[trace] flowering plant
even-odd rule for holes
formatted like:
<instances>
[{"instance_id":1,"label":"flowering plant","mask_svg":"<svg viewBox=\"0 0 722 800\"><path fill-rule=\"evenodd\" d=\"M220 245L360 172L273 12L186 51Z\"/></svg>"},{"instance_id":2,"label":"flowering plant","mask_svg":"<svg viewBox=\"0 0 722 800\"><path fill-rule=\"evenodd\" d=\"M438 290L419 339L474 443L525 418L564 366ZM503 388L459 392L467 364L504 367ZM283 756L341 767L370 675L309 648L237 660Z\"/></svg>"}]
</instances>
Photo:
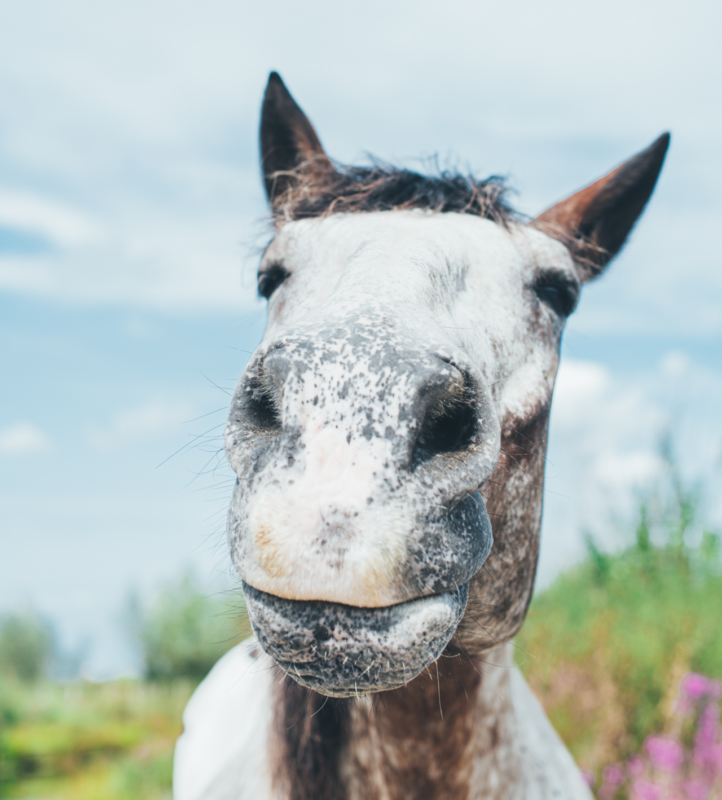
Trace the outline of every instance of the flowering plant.
<instances>
[{"instance_id":1,"label":"flowering plant","mask_svg":"<svg viewBox=\"0 0 722 800\"><path fill-rule=\"evenodd\" d=\"M632 800L722 800L722 732L720 728L720 699L722 695L722 682L696 673L689 673L681 680L675 710L680 717L693 717L694 729L690 747L686 748L679 738L674 736L652 735L645 740L642 753L631 756L625 764L611 764L604 768L596 795L601 800L611 800L615 798L628 798ZM595 782L594 775L585 771L584 775L592 788Z\"/></svg>"}]
</instances>

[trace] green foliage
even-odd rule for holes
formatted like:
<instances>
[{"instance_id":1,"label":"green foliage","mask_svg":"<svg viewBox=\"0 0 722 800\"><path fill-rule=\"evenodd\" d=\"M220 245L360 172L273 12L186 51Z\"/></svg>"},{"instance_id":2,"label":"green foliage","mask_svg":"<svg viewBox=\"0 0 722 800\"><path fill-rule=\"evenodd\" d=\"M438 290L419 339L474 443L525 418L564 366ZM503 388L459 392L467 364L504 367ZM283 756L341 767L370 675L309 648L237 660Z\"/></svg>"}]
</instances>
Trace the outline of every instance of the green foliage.
<instances>
[{"instance_id":1,"label":"green foliage","mask_svg":"<svg viewBox=\"0 0 722 800\"><path fill-rule=\"evenodd\" d=\"M40 680L51 657L52 636L31 618L12 618L12 624L2 628L12 646L3 651L8 667L0 678L0 798L38 797L77 800L171 800L172 761L175 742L182 729L181 715L192 691L216 660L248 632L244 605L235 596L212 597L202 592L188 576L164 588L145 611L137 603L129 616L144 656L147 673L153 680L145 682L127 680L101 684L83 682L58 685ZM52 673L57 674L57 654ZM46 632L46 638L39 637L38 630Z\"/></svg>"},{"instance_id":2,"label":"green foliage","mask_svg":"<svg viewBox=\"0 0 722 800\"><path fill-rule=\"evenodd\" d=\"M126 759L113 773L109 782L109 792L113 800L137 800L141 798L166 798L170 800L170 788L172 784L173 756L172 752L166 752L159 756L133 759Z\"/></svg>"},{"instance_id":3,"label":"green foliage","mask_svg":"<svg viewBox=\"0 0 722 800\"><path fill-rule=\"evenodd\" d=\"M49 626L33 613L11 614L0 617L0 675L10 679L14 678L27 682L35 682L46 673L53 649L53 637Z\"/></svg>"},{"instance_id":4,"label":"green foliage","mask_svg":"<svg viewBox=\"0 0 722 800\"><path fill-rule=\"evenodd\" d=\"M194 687L191 681L152 683L124 680L103 684L80 683L61 686L42 682L31 687L18 682L11 689L15 714L0 733L0 797L45 797L73 800L170 800L173 747L180 732L182 711Z\"/></svg>"},{"instance_id":5,"label":"green foliage","mask_svg":"<svg viewBox=\"0 0 722 800\"><path fill-rule=\"evenodd\" d=\"M527 620L517 640L519 663L558 730L582 766L595 769L640 750L646 736L669 729L678 680L689 670L722 679L722 637L719 630L722 613L722 569L718 535L699 526L699 491L685 487L673 469L665 492L659 490L642 502L633 545L615 554L602 553L590 537L586 561L534 598Z\"/></svg>"},{"instance_id":6,"label":"green foliage","mask_svg":"<svg viewBox=\"0 0 722 800\"><path fill-rule=\"evenodd\" d=\"M201 591L187 574L180 581L166 586L149 609L139 614L136 630L143 651L147 677L153 680L183 677L197 681L204 677L219 657L248 634L248 627L245 607L237 596L219 599Z\"/></svg>"}]
</instances>

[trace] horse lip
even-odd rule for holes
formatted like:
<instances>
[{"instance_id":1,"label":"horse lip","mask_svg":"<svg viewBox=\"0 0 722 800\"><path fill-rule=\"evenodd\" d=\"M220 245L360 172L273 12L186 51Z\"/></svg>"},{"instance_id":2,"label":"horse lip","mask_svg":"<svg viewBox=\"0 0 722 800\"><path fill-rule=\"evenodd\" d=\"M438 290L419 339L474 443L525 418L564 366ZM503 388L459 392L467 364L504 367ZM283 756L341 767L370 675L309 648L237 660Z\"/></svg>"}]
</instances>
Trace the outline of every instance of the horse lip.
<instances>
[{"instance_id":1,"label":"horse lip","mask_svg":"<svg viewBox=\"0 0 722 800\"><path fill-rule=\"evenodd\" d=\"M243 582L243 588L252 625L265 652L273 658L284 671L299 683L324 695L346 697L399 688L409 682L440 656L454 634L464 613L468 597L468 583L450 591L417 598L394 605L378 608L364 608L321 601L304 601L290 600L266 593Z\"/></svg>"}]
</instances>

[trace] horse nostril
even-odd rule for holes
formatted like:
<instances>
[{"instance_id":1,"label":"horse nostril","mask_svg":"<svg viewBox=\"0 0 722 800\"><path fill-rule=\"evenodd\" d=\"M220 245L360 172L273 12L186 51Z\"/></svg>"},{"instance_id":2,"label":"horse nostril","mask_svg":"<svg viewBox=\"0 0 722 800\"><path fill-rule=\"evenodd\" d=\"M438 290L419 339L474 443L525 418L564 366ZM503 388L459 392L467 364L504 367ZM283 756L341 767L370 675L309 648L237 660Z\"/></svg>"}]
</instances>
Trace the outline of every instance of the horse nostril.
<instances>
[{"instance_id":1,"label":"horse nostril","mask_svg":"<svg viewBox=\"0 0 722 800\"><path fill-rule=\"evenodd\" d=\"M475 406L468 398L460 398L450 401L437 403L428 409L417 440L412 458L412 468L440 454L459 452L471 446L477 437L478 421Z\"/></svg>"},{"instance_id":2,"label":"horse nostril","mask_svg":"<svg viewBox=\"0 0 722 800\"><path fill-rule=\"evenodd\" d=\"M245 408L248 420L254 428L265 430L277 430L281 428L281 415L276 400L273 396L272 391L259 380L255 378L249 381L245 388Z\"/></svg>"},{"instance_id":3,"label":"horse nostril","mask_svg":"<svg viewBox=\"0 0 722 800\"><path fill-rule=\"evenodd\" d=\"M320 624L315 627L314 632L314 638L319 642L325 641L329 639L331 635L328 629L324 625Z\"/></svg>"}]
</instances>

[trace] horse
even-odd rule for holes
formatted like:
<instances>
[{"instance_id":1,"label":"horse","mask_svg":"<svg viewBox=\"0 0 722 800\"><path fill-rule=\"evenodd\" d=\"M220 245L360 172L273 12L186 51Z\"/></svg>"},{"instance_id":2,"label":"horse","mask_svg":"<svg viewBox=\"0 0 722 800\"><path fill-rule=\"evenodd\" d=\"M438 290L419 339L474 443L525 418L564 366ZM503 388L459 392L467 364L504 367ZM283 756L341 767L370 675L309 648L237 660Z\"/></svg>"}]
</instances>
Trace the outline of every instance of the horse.
<instances>
[{"instance_id":1,"label":"horse","mask_svg":"<svg viewBox=\"0 0 722 800\"><path fill-rule=\"evenodd\" d=\"M264 91L260 130L262 175L275 229L258 270L258 292L268 300L268 325L234 392L225 433L226 455L237 476L226 527L232 561L240 577L254 636L222 657L190 699L174 759L175 800L580 800L591 791L513 661L512 642L530 603L538 555L548 423L562 332L585 283L597 277L623 246L655 187L669 143L669 133L603 177L530 220L511 210L501 178L482 180L448 171L429 176L375 162L365 168L340 165L327 155L313 126L275 72Z\"/></svg>"}]
</instances>

